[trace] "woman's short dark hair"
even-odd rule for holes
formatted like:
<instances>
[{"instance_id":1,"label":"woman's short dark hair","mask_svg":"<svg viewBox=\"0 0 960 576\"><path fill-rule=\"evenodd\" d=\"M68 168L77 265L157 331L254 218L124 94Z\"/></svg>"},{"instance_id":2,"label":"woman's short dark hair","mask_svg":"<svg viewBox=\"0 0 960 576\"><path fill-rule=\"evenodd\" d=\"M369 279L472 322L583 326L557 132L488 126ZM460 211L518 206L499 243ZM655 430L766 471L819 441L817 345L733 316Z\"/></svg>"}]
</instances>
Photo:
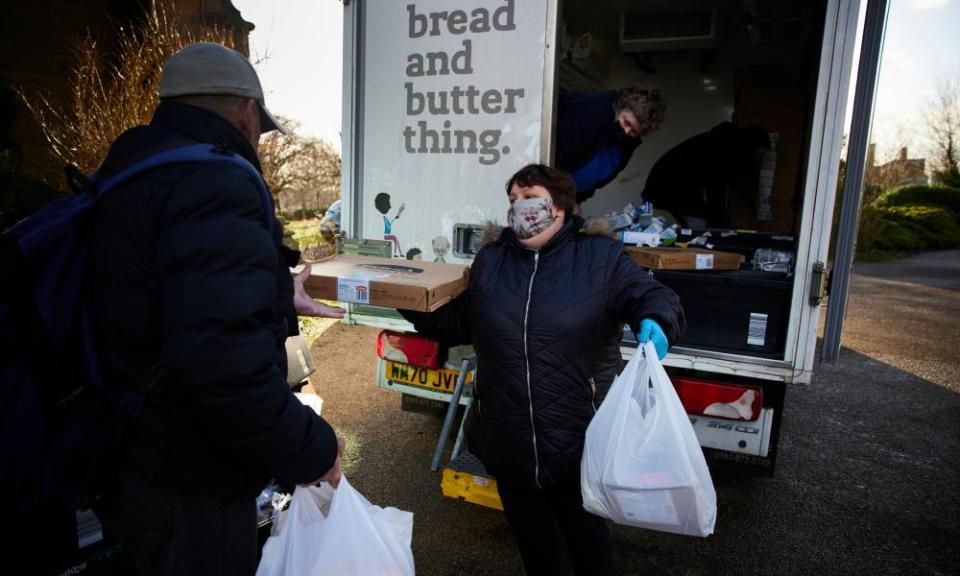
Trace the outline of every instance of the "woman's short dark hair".
<instances>
[{"instance_id":1,"label":"woman's short dark hair","mask_svg":"<svg viewBox=\"0 0 960 576\"><path fill-rule=\"evenodd\" d=\"M521 169L508 180L505 188L508 195L515 184L523 188L539 185L546 189L550 194L553 202L556 207L565 211L565 215L572 215L576 205L576 186L570 175L565 171L541 164L529 164Z\"/></svg>"}]
</instances>

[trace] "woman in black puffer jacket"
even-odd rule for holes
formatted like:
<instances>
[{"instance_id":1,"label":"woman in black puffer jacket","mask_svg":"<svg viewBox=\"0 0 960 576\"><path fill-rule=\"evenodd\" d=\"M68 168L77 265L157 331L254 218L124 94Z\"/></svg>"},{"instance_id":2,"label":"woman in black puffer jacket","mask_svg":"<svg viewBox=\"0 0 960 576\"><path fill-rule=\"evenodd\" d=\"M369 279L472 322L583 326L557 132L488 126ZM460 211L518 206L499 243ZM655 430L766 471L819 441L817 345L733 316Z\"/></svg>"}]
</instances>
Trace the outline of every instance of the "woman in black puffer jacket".
<instances>
[{"instance_id":1,"label":"woman in black puffer jacket","mask_svg":"<svg viewBox=\"0 0 960 576\"><path fill-rule=\"evenodd\" d=\"M506 186L511 206L508 216L509 225L494 243L484 247L474 259L467 292L433 313L402 312L420 333L449 345L473 343L478 357L475 424L468 430L469 447L496 479L508 521L515 531L527 574L555 574L559 568L559 551L555 525L559 526L577 574L612 574L612 549L604 520L583 511L580 490L580 464L586 428L621 366L619 343L624 322L645 340L651 337L661 353L685 331L685 320L677 296L638 267L615 239L582 231L584 221L574 214L576 188L567 173L542 165L528 165L512 177Z\"/></svg>"}]
</instances>

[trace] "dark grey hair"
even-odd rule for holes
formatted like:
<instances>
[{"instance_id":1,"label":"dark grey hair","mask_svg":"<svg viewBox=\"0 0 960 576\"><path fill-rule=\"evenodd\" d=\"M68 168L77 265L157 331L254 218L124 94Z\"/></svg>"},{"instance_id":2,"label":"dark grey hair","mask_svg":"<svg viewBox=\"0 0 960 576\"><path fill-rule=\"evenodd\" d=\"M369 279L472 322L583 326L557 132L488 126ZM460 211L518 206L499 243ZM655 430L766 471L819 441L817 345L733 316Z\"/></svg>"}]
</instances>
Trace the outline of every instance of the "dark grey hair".
<instances>
[{"instance_id":1,"label":"dark grey hair","mask_svg":"<svg viewBox=\"0 0 960 576\"><path fill-rule=\"evenodd\" d=\"M639 122L649 124L656 128L663 122L666 106L664 99L657 88L641 84L625 87L618 91L618 97L614 106L614 110L617 114L624 109L628 109L632 111Z\"/></svg>"}]
</instances>

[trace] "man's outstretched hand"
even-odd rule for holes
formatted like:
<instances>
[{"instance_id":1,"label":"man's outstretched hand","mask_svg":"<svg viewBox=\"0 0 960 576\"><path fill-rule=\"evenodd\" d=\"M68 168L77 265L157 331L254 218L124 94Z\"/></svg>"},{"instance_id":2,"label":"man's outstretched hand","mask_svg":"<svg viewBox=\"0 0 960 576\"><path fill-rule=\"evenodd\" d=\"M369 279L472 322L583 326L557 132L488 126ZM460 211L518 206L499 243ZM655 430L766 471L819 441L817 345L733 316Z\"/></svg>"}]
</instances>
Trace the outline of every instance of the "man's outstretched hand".
<instances>
[{"instance_id":1,"label":"man's outstretched hand","mask_svg":"<svg viewBox=\"0 0 960 576\"><path fill-rule=\"evenodd\" d=\"M341 319L345 316L346 310L341 307L335 307L329 306L312 298L305 293L304 284L311 271L311 264L307 263L302 271L294 277L294 303L295 309L298 315Z\"/></svg>"}]
</instances>

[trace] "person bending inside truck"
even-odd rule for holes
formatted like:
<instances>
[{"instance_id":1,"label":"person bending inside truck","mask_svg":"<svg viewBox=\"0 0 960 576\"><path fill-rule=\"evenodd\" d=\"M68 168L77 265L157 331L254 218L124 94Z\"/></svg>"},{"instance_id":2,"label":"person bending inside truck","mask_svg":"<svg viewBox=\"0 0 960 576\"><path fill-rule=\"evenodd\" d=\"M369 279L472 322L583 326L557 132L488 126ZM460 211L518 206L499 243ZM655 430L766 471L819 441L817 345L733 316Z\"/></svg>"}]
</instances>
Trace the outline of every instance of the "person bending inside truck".
<instances>
[{"instance_id":1,"label":"person bending inside truck","mask_svg":"<svg viewBox=\"0 0 960 576\"><path fill-rule=\"evenodd\" d=\"M558 97L556 166L570 173L576 185L576 203L580 204L593 196L596 190L608 184L625 168L643 137L659 129L663 121L666 105L658 89L643 85L635 85L623 89L597 92L560 92Z\"/></svg>"},{"instance_id":2,"label":"person bending inside truck","mask_svg":"<svg viewBox=\"0 0 960 576\"><path fill-rule=\"evenodd\" d=\"M685 317L677 296L638 267L618 242L602 232L584 229L584 220L574 214L576 193L573 180L565 172L543 165L528 165L511 177L506 186L509 202L506 227L475 256L467 291L433 313L399 311L424 335L448 345L473 344L479 363L474 390L476 417L467 430L470 449L496 479L507 520L513 528L527 574L555 574L559 572L559 528L577 574L613 574L612 546L604 520L583 510L580 483L580 464L586 428L621 367L620 341L623 323L628 323L642 342L652 340L661 358L685 330Z\"/></svg>"},{"instance_id":3,"label":"person bending inside truck","mask_svg":"<svg viewBox=\"0 0 960 576\"><path fill-rule=\"evenodd\" d=\"M735 197L756 196L761 151L770 149L771 141L768 132L760 127L741 127L731 122L723 122L705 132L691 137L670 149L654 163L648 174L641 199L651 202L655 208L669 212L686 227L702 229L708 227L728 227L730 223L730 202Z\"/></svg>"},{"instance_id":4,"label":"person bending inside truck","mask_svg":"<svg viewBox=\"0 0 960 576\"><path fill-rule=\"evenodd\" d=\"M116 479L99 510L106 535L120 542L125 574L188 575L254 574L257 567L257 495L273 478L287 486L324 480L339 482L343 442L324 420L294 397L286 383L285 337L297 331L297 314L342 316L344 311L312 301L302 292L303 275L293 280L281 242L282 230L260 192L254 174L231 163L211 160L164 165L126 181L99 201L93 230L91 294L94 300L94 325L104 381L113 388L142 393L142 408L124 436ZM239 155L259 170L257 147L261 133L283 128L265 109L262 87L252 66L242 54L218 44L202 43L187 46L167 60L160 79L160 103L149 125L127 130L113 145L101 169L108 174L158 151L188 144L211 144L225 155Z\"/></svg>"}]
</instances>

